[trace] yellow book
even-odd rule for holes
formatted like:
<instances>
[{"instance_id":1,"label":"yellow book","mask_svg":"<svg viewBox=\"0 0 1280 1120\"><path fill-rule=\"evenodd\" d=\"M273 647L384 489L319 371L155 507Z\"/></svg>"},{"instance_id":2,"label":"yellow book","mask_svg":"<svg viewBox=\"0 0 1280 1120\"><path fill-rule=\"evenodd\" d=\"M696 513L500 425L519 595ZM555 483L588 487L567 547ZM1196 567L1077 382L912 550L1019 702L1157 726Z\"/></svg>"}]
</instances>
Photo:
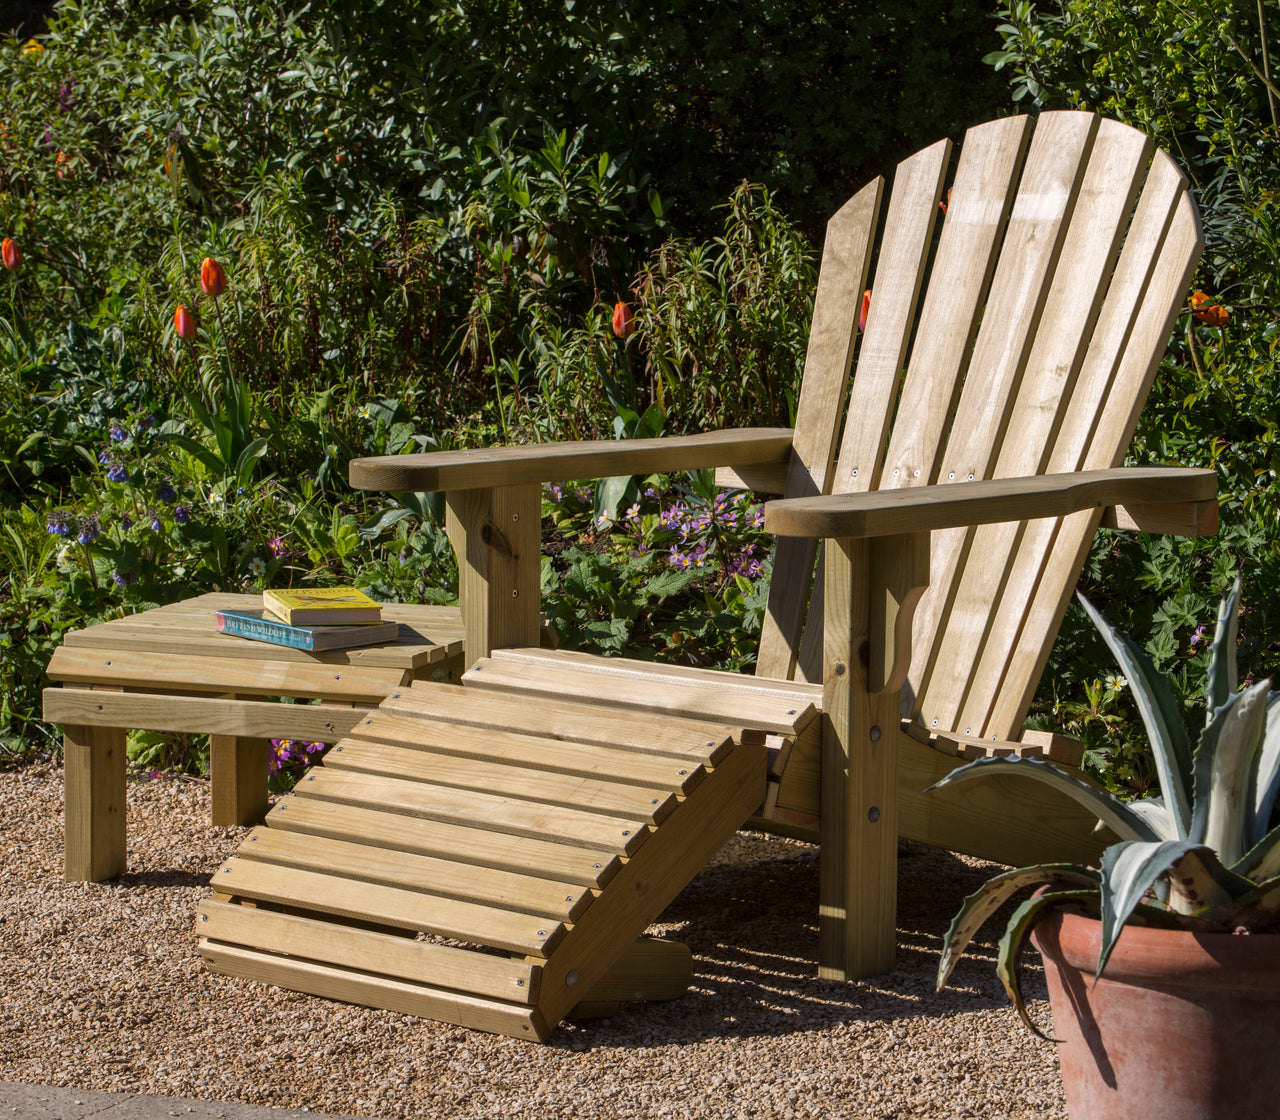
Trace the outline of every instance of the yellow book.
<instances>
[{"instance_id":1,"label":"yellow book","mask_svg":"<svg viewBox=\"0 0 1280 1120\"><path fill-rule=\"evenodd\" d=\"M310 588L295 590L267 590L263 592L263 605L289 625L353 625L378 623L381 619L381 609L379 604L354 587Z\"/></svg>"}]
</instances>

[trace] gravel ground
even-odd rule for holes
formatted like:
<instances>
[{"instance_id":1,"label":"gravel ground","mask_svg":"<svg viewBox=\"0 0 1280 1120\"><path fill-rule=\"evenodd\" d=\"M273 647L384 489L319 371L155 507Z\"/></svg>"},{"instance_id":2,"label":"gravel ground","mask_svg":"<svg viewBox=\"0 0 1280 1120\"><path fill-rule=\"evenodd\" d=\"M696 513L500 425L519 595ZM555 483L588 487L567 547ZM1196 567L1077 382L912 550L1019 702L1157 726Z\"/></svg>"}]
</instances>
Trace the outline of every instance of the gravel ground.
<instances>
[{"instance_id":1,"label":"gravel ground","mask_svg":"<svg viewBox=\"0 0 1280 1120\"><path fill-rule=\"evenodd\" d=\"M847 985L815 979L817 854L813 847L747 834L737 836L666 912L662 927L690 945L697 959L694 985L682 1001L626 1009L612 1018L563 1027L545 1047L207 974L195 949L194 913L212 870L233 851L243 830L210 828L207 784L170 778L129 783L130 872L107 885L63 883L61 770L32 768L0 775L0 985L0 1080L193 1097L390 1118L709 1117L974 1118L1066 1117L1054 1048L1024 1031L993 975L993 940L982 941L941 995L931 988L942 934L962 897L980 883L992 866L910 844L900 856L899 965L892 974L873 982ZM1028 968L1033 1015L1048 1023L1041 972Z\"/></svg>"}]
</instances>

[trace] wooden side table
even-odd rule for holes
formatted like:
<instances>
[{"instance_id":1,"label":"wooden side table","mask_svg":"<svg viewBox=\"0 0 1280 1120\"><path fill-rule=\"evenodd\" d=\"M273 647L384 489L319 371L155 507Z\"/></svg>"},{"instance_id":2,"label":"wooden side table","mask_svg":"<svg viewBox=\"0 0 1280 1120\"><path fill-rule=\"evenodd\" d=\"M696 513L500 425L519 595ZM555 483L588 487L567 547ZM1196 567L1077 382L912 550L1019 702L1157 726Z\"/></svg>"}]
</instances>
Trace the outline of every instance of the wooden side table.
<instances>
[{"instance_id":1,"label":"wooden side table","mask_svg":"<svg viewBox=\"0 0 1280 1120\"><path fill-rule=\"evenodd\" d=\"M458 608L386 603L383 616L401 624L396 642L316 654L217 633L214 618L216 610L261 607L261 595L212 593L66 634L47 671L60 686L44 690L44 719L64 725L65 878L70 881L98 881L119 875L126 868L125 735L128 729L209 734L213 825L223 827L258 822L266 813L269 738L295 738L332 742L346 734L394 688L424 679L457 682L463 669L463 627Z\"/></svg>"}]
</instances>

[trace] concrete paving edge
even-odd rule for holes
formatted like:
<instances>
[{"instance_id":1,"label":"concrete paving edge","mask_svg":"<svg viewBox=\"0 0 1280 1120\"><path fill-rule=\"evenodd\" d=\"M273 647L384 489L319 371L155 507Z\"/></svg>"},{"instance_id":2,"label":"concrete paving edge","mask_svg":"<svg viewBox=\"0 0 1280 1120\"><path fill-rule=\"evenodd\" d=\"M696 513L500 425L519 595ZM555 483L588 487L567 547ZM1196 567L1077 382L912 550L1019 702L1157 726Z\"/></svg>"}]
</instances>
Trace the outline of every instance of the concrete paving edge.
<instances>
[{"instance_id":1,"label":"concrete paving edge","mask_svg":"<svg viewBox=\"0 0 1280 1120\"><path fill-rule=\"evenodd\" d=\"M375 1119L291 1109L274 1108L235 1102L214 1102L185 1098L151 1096L129 1093L109 1093L71 1088L32 1085L0 1081L0 1120L167 1120L177 1117L187 1120L339 1120L371 1120Z\"/></svg>"}]
</instances>

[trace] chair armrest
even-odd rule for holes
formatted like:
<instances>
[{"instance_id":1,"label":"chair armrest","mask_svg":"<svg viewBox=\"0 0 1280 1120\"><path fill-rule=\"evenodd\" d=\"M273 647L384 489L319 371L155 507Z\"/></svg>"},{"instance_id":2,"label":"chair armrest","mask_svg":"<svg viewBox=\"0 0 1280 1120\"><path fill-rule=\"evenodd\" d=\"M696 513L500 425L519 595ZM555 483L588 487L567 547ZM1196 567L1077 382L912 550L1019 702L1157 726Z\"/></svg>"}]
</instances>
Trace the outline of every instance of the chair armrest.
<instances>
[{"instance_id":1,"label":"chair armrest","mask_svg":"<svg viewBox=\"0 0 1280 1120\"><path fill-rule=\"evenodd\" d=\"M818 538L857 538L921 532L963 526L1061 516L1089 508L1134 503L1152 504L1203 501L1216 498L1216 472L1204 469L1169 467L1132 467L1017 478L1007 478L858 493L779 500L765 504L765 530L779 536Z\"/></svg>"},{"instance_id":2,"label":"chair armrest","mask_svg":"<svg viewBox=\"0 0 1280 1120\"><path fill-rule=\"evenodd\" d=\"M351 461L348 478L353 488L394 492L413 491L452 491L635 474L701 469L721 466L785 463L791 450L792 429L760 428L727 430L693 435L631 440L562 442L365 458Z\"/></svg>"}]
</instances>

